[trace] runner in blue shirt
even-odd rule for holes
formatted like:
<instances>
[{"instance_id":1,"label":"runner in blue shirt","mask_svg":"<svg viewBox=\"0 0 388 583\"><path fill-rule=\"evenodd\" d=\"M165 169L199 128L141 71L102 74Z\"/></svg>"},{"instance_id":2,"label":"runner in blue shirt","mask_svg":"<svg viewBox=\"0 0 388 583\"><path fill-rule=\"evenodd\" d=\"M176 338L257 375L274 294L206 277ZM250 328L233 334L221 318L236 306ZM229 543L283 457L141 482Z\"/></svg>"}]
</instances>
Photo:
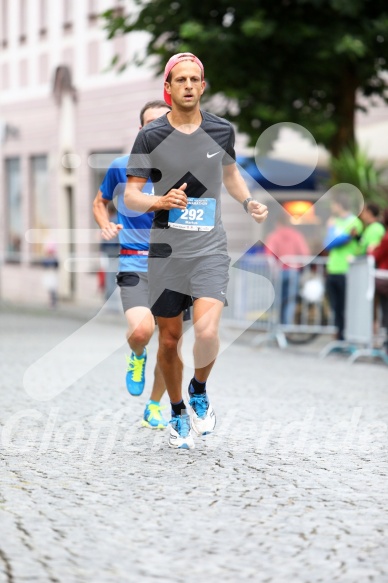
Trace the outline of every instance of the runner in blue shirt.
<instances>
[{"instance_id":1,"label":"runner in blue shirt","mask_svg":"<svg viewBox=\"0 0 388 583\"><path fill-rule=\"evenodd\" d=\"M148 299L148 255L150 231L154 213L143 213L129 210L124 203L124 192L127 179L126 174L128 155L114 159L107 172L93 203L94 218L101 229L102 238L107 241L119 237L120 252L117 282L120 288L121 299L128 326L127 338L131 351L131 356L127 357L126 385L130 394L137 396L143 393L145 382L145 368L147 356L146 348L155 328L154 318L149 308ZM165 384L158 363L155 368L153 389L145 408L142 424L150 428L165 428L168 424L161 414L160 400L165 391ZM140 113L140 129L172 109L162 100L146 102ZM117 211L117 224L110 221L108 205L114 198L116 202ZM143 192L152 196L154 190L150 180L145 186Z\"/></svg>"}]
</instances>

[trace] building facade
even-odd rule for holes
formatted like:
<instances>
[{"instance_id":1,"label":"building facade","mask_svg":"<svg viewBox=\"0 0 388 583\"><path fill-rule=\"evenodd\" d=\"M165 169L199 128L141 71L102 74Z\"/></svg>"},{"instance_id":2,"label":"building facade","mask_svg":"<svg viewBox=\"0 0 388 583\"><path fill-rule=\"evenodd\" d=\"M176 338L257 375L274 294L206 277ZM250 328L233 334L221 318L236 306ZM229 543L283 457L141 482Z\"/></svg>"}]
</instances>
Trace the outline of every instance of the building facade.
<instances>
[{"instance_id":1,"label":"building facade","mask_svg":"<svg viewBox=\"0 0 388 583\"><path fill-rule=\"evenodd\" d=\"M2 299L34 303L47 301L47 291L44 284L47 261L55 257L58 261L59 296L64 300L87 302L99 301L96 272L99 267L99 234L92 216L91 205L108 163L114 156L127 152L139 128L139 111L146 100L162 98L162 84L152 70L131 65L119 75L116 71L124 61L133 62L136 53L145 43L145 35L137 34L107 41L98 14L115 4L115 0L1 0L0 61L0 233L1 267L0 282ZM116 68L108 70L114 54L120 55ZM118 11L122 4L116 2Z\"/></svg>"}]
</instances>

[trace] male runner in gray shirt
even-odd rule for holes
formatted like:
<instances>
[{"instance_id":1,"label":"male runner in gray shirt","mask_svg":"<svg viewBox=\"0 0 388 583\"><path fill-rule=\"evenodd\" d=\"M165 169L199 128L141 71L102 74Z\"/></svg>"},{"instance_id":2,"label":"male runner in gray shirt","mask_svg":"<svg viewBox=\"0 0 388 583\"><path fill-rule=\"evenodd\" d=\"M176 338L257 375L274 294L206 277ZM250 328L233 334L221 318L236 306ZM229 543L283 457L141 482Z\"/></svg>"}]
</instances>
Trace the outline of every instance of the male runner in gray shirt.
<instances>
[{"instance_id":1,"label":"male runner in gray shirt","mask_svg":"<svg viewBox=\"0 0 388 583\"><path fill-rule=\"evenodd\" d=\"M171 447L192 449L194 445L192 430L199 436L214 431L216 417L206 392L206 383L216 358L219 346L218 327L226 296L230 260L227 253L226 236L221 220L220 197L222 181L231 196L244 205L245 210L260 224L267 218L267 207L252 199L235 162L234 141L234 130L229 122L200 109L200 100L205 88L203 64L192 53L180 53L169 60L165 69L164 98L173 109L139 132L128 162L125 201L129 208L142 212L155 211L155 216L151 233L149 259L149 277L150 305L159 325L159 341L158 362L163 374L171 402L172 414L169 443ZM194 352L195 374L189 385L190 418L186 412L186 406L182 398L183 365L178 354L178 344L182 334L182 321L179 314L190 302L193 298L193 318L195 334ZM152 201L142 193L142 188L150 176L154 184L155 196Z\"/></svg>"}]
</instances>

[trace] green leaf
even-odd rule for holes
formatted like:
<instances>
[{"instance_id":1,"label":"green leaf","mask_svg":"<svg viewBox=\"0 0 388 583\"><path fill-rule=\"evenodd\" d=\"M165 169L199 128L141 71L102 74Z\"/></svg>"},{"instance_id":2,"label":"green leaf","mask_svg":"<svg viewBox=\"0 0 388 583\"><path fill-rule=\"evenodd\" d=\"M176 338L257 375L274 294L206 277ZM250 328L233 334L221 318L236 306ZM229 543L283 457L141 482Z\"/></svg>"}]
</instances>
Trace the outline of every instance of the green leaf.
<instances>
[{"instance_id":1,"label":"green leaf","mask_svg":"<svg viewBox=\"0 0 388 583\"><path fill-rule=\"evenodd\" d=\"M362 57L367 53L367 48L362 40L354 37L348 34L346 34L338 41L334 48L335 52L340 55L346 54L351 58L358 57Z\"/></svg>"},{"instance_id":2,"label":"green leaf","mask_svg":"<svg viewBox=\"0 0 388 583\"><path fill-rule=\"evenodd\" d=\"M193 38L198 37L202 34L203 30L203 26L199 23L194 21L190 21L183 24L182 25L179 30L180 35L182 39L184 39L188 40Z\"/></svg>"}]
</instances>

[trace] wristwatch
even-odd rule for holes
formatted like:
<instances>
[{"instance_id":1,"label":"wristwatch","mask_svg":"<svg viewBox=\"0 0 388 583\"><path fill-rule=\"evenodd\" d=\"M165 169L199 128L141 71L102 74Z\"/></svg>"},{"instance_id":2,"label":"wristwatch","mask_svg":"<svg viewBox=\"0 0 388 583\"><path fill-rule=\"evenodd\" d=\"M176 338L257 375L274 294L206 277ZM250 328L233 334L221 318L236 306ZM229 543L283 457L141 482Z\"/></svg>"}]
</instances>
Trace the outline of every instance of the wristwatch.
<instances>
[{"instance_id":1,"label":"wristwatch","mask_svg":"<svg viewBox=\"0 0 388 583\"><path fill-rule=\"evenodd\" d=\"M249 202L253 201L254 199L251 197L249 197L245 199L242 204L243 204L244 209L247 214L248 212L248 206Z\"/></svg>"}]
</instances>

